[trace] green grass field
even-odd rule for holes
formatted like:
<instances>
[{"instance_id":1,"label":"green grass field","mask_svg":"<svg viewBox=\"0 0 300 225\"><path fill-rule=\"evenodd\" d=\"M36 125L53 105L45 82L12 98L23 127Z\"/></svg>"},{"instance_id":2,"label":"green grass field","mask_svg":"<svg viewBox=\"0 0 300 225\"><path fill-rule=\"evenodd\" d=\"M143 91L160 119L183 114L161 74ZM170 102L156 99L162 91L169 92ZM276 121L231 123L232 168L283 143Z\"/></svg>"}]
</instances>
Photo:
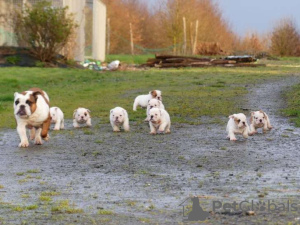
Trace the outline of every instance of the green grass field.
<instances>
[{"instance_id":1,"label":"green grass field","mask_svg":"<svg viewBox=\"0 0 300 225\"><path fill-rule=\"evenodd\" d=\"M264 82L268 79L275 79L293 73L299 73L298 61L284 60L282 65L277 61L268 67L256 68L223 68L219 67L205 68L165 69L167 70L154 69L135 71L95 72L90 70L45 68L24 68L18 67L0 68L0 112L3 119L0 122L0 128L15 128L15 123L13 113L13 92L21 92L32 87L40 87L49 94L51 106L57 106L62 109L67 119L71 119L74 109L81 107L89 108L92 112L92 117L100 118L101 123L109 123L109 110L114 107L119 106L127 109L131 121L136 121L142 123L146 116L144 110L140 109L136 112L131 111L134 99L137 95L145 94L154 89L162 90L164 104L171 117L172 122L177 122L193 124L201 124L201 116L208 116L215 117L222 116L226 117L232 113L240 111L239 106L242 100L241 96L247 93L246 85ZM140 61L145 60L137 57ZM127 62L131 60L127 58Z\"/></svg>"}]
</instances>

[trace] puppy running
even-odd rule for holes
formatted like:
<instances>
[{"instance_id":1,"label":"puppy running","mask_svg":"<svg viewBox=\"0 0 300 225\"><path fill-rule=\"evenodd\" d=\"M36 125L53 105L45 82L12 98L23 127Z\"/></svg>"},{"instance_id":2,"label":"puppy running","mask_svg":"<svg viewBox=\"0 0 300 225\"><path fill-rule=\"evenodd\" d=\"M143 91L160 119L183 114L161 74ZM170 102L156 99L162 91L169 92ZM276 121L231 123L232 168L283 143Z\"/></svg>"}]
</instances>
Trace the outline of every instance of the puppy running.
<instances>
[{"instance_id":1,"label":"puppy running","mask_svg":"<svg viewBox=\"0 0 300 225\"><path fill-rule=\"evenodd\" d=\"M149 112L149 120L150 130L150 134L156 134L158 129L159 134L164 132L165 134L170 133L171 133L170 129L171 125L170 117L167 111L163 109L156 108L152 108Z\"/></svg>"},{"instance_id":2,"label":"puppy running","mask_svg":"<svg viewBox=\"0 0 300 225\"><path fill-rule=\"evenodd\" d=\"M137 106L141 106L142 108L146 108L149 100L153 99L154 98L158 100L162 101L162 92L159 90L152 90L154 91L150 91L149 94L145 95L140 95L135 98L133 106L133 111L135 111L137 110Z\"/></svg>"},{"instance_id":3,"label":"puppy running","mask_svg":"<svg viewBox=\"0 0 300 225\"><path fill-rule=\"evenodd\" d=\"M147 116L145 120L147 123L149 120L149 113L150 109L154 108L165 109L164 105L163 104L160 100L154 99L152 99L148 101L147 109L146 112L146 116Z\"/></svg>"},{"instance_id":4,"label":"puppy running","mask_svg":"<svg viewBox=\"0 0 300 225\"><path fill-rule=\"evenodd\" d=\"M51 122L51 123L56 125L54 127L53 130L57 130L64 129L64 115L62 111L59 107L52 107L50 108Z\"/></svg>"},{"instance_id":5,"label":"puppy running","mask_svg":"<svg viewBox=\"0 0 300 225\"><path fill-rule=\"evenodd\" d=\"M129 131L130 127L129 126L129 120L128 115L126 110L120 107L116 107L110 111L110 122L114 132L119 132L120 130L120 128L122 125L125 131Z\"/></svg>"},{"instance_id":6,"label":"puppy running","mask_svg":"<svg viewBox=\"0 0 300 225\"><path fill-rule=\"evenodd\" d=\"M242 134L244 138L248 138L248 135L251 134L250 131L247 121L246 116L242 113L238 113L240 114L234 114L229 116L229 119L226 130L228 133L227 139L228 138L232 141L236 141L237 139L236 140L235 134Z\"/></svg>"},{"instance_id":7,"label":"puppy running","mask_svg":"<svg viewBox=\"0 0 300 225\"><path fill-rule=\"evenodd\" d=\"M273 128L271 125L269 118L267 114L261 110L259 111L251 112L250 122L251 134L253 134L257 133L257 128L262 128L262 129L264 133L269 130Z\"/></svg>"},{"instance_id":8,"label":"puppy running","mask_svg":"<svg viewBox=\"0 0 300 225\"><path fill-rule=\"evenodd\" d=\"M73 125L75 128L79 128L80 127L79 124L86 124L86 126L90 127L92 126L91 121L90 110L85 108L79 108L75 110L74 109L73 118Z\"/></svg>"},{"instance_id":9,"label":"puppy running","mask_svg":"<svg viewBox=\"0 0 300 225\"><path fill-rule=\"evenodd\" d=\"M46 92L38 88L31 88L30 90L19 93L18 92L14 93L14 113L17 124L17 131L21 140L19 147L27 148L29 144L26 132L26 128L31 129L31 134L30 138L36 140L33 142L37 145L42 145L42 138L47 141L49 138L48 132L50 125L51 121L50 112L49 102L49 98Z\"/></svg>"}]
</instances>

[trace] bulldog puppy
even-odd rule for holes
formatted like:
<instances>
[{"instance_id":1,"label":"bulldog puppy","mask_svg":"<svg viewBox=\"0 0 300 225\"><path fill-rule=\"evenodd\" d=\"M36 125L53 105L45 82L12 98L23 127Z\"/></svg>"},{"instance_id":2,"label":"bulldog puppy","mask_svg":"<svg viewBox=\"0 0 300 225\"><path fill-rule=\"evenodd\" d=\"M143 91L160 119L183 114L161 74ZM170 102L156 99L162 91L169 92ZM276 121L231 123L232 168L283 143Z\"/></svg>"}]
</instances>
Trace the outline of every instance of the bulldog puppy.
<instances>
[{"instance_id":1,"label":"bulldog puppy","mask_svg":"<svg viewBox=\"0 0 300 225\"><path fill-rule=\"evenodd\" d=\"M122 125L125 131L129 131L130 127L129 126L129 120L128 115L126 110L120 107L115 107L115 108L110 110L110 122L114 132L119 132L120 130L120 128Z\"/></svg>"},{"instance_id":2,"label":"bulldog puppy","mask_svg":"<svg viewBox=\"0 0 300 225\"><path fill-rule=\"evenodd\" d=\"M135 98L133 106L133 111L135 111L137 110L137 106L141 106L142 108L146 108L149 100L153 99L154 98L158 100L162 101L162 92L158 90L152 90L154 91L150 91L149 94L145 95L140 95Z\"/></svg>"},{"instance_id":3,"label":"bulldog puppy","mask_svg":"<svg viewBox=\"0 0 300 225\"><path fill-rule=\"evenodd\" d=\"M78 124L86 124L86 126L90 127L92 126L91 121L90 110L85 108L77 108L79 109L75 109L73 115L73 126L74 128L78 128L81 126Z\"/></svg>"},{"instance_id":4,"label":"bulldog puppy","mask_svg":"<svg viewBox=\"0 0 300 225\"><path fill-rule=\"evenodd\" d=\"M160 100L154 99L152 99L148 101L147 109L146 112L146 116L147 116L145 120L147 123L149 120L149 113L150 109L154 108L165 109L164 105L163 104Z\"/></svg>"},{"instance_id":5,"label":"bulldog puppy","mask_svg":"<svg viewBox=\"0 0 300 225\"><path fill-rule=\"evenodd\" d=\"M242 134L244 138L248 138L249 133L251 135L249 127L247 123L247 121L246 116L242 113L238 113L240 114L234 114L229 116L229 119L226 130L228 133L227 139L228 138L232 141L236 141L237 139L236 140L235 134Z\"/></svg>"},{"instance_id":6,"label":"bulldog puppy","mask_svg":"<svg viewBox=\"0 0 300 225\"><path fill-rule=\"evenodd\" d=\"M49 98L46 92L38 88L32 88L27 91L21 93L15 92L14 95L14 113L17 124L17 131L19 135L21 141L18 146L25 148L29 146L29 144L26 132L26 128L31 129L31 139L35 139L34 144L39 145L43 144L42 139L47 141L49 138L48 132L50 125L51 121L50 112L49 102Z\"/></svg>"},{"instance_id":7,"label":"bulldog puppy","mask_svg":"<svg viewBox=\"0 0 300 225\"><path fill-rule=\"evenodd\" d=\"M149 120L150 130L150 134L156 134L158 129L159 134L164 132L165 134L170 133L171 133L170 129L171 125L170 117L167 111L163 109L156 108L152 108L149 112Z\"/></svg>"},{"instance_id":8,"label":"bulldog puppy","mask_svg":"<svg viewBox=\"0 0 300 225\"><path fill-rule=\"evenodd\" d=\"M251 134L253 134L257 133L257 128L262 128L262 129L264 133L272 128L269 118L267 114L261 110L259 111L257 111L251 112L250 122Z\"/></svg>"},{"instance_id":9,"label":"bulldog puppy","mask_svg":"<svg viewBox=\"0 0 300 225\"><path fill-rule=\"evenodd\" d=\"M52 107L50 108L51 122L51 123L56 125L54 127L53 130L57 130L64 129L64 115L62 111L59 107Z\"/></svg>"}]
</instances>

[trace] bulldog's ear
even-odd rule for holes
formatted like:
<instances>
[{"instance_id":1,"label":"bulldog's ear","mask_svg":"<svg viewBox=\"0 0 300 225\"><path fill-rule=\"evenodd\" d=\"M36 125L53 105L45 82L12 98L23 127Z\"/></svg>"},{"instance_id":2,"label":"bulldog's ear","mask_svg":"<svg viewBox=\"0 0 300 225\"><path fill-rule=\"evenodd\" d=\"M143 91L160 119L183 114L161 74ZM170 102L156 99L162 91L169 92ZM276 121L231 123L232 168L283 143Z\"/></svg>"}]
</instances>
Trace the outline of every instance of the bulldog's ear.
<instances>
[{"instance_id":1,"label":"bulldog's ear","mask_svg":"<svg viewBox=\"0 0 300 225\"><path fill-rule=\"evenodd\" d=\"M39 91L34 91L32 94L36 101L38 97L38 95L42 95L43 94Z\"/></svg>"},{"instance_id":2,"label":"bulldog's ear","mask_svg":"<svg viewBox=\"0 0 300 225\"><path fill-rule=\"evenodd\" d=\"M150 94L154 97L152 98L156 98L157 94L156 90L151 91Z\"/></svg>"},{"instance_id":3,"label":"bulldog's ear","mask_svg":"<svg viewBox=\"0 0 300 225\"><path fill-rule=\"evenodd\" d=\"M259 112L265 114L264 111L260 110L259 111Z\"/></svg>"},{"instance_id":4,"label":"bulldog's ear","mask_svg":"<svg viewBox=\"0 0 300 225\"><path fill-rule=\"evenodd\" d=\"M234 113L233 115L231 115L227 118L231 119L230 118L234 119L235 118Z\"/></svg>"},{"instance_id":5,"label":"bulldog's ear","mask_svg":"<svg viewBox=\"0 0 300 225\"><path fill-rule=\"evenodd\" d=\"M114 113L113 112L113 110L110 110L110 114Z\"/></svg>"},{"instance_id":6,"label":"bulldog's ear","mask_svg":"<svg viewBox=\"0 0 300 225\"><path fill-rule=\"evenodd\" d=\"M14 94L14 98L15 97L20 94L17 92L15 92Z\"/></svg>"},{"instance_id":7,"label":"bulldog's ear","mask_svg":"<svg viewBox=\"0 0 300 225\"><path fill-rule=\"evenodd\" d=\"M266 120L267 118L268 120L268 117L266 113L264 112L262 112Z\"/></svg>"},{"instance_id":8,"label":"bulldog's ear","mask_svg":"<svg viewBox=\"0 0 300 225\"><path fill-rule=\"evenodd\" d=\"M73 112L73 117L74 119L77 111L77 110L76 108Z\"/></svg>"},{"instance_id":9,"label":"bulldog's ear","mask_svg":"<svg viewBox=\"0 0 300 225\"><path fill-rule=\"evenodd\" d=\"M86 110L90 113L92 112L88 109Z\"/></svg>"},{"instance_id":10,"label":"bulldog's ear","mask_svg":"<svg viewBox=\"0 0 300 225\"><path fill-rule=\"evenodd\" d=\"M55 107L55 111L59 110L57 109L59 108Z\"/></svg>"}]
</instances>

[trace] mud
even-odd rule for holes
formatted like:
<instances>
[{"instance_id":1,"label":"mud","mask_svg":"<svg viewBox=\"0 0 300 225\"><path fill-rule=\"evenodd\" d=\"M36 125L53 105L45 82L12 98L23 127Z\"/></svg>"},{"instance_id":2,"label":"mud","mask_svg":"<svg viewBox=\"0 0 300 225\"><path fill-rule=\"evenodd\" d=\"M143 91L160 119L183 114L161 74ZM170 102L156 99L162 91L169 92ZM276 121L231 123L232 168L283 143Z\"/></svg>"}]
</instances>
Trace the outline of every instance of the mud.
<instances>
[{"instance_id":1,"label":"mud","mask_svg":"<svg viewBox=\"0 0 300 225\"><path fill-rule=\"evenodd\" d=\"M131 224L148 223L171 224L184 222L188 218L183 216L181 202L193 195L200 196L200 205L211 214L205 223L216 224L232 223L263 224L285 224L289 221L296 224L299 219L299 213L284 212L270 213L256 211L255 216L248 216L241 212L226 212L216 213L212 212L212 201L217 200L227 202L247 200L289 199L297 201L299 194L299 163L300 129L295 127L279 114L285 103L281 91L300 81L299 77L292 76L287 78L249 87L249 93L241 102L241 111L248 115L250 111L262 109L267 112L275 129L263 135L260 129L258 134L245 140L241 135L236 142L227 141L225 130L227 118L221 118L222 123L194 126L183 124L172 124L172 134L151 136L147 124L131 124L131 132L113 133L107 117L107 124L99 124L99 120L93 119L93 128L72 129L72 121L66 121L66 130L50 132L51 140L41 146L30 145L29 149L21 149L17 147L19 139L15 130L3 129L0 133L0 186L0 223L64 224L69 223L92 224ZM61 200L69 200L72 207L84 211L79 213L72 213L65 211L57 212L52 209ZM39 198L45 192L56 192L47 203ZM29 205L38 205L37 209L18 211L16 205L24 208ZM99 211L104 210L114 213L111 215L99 215ZM189 199L185 204L191 206Z\"/></svg>"}]
</instances>

